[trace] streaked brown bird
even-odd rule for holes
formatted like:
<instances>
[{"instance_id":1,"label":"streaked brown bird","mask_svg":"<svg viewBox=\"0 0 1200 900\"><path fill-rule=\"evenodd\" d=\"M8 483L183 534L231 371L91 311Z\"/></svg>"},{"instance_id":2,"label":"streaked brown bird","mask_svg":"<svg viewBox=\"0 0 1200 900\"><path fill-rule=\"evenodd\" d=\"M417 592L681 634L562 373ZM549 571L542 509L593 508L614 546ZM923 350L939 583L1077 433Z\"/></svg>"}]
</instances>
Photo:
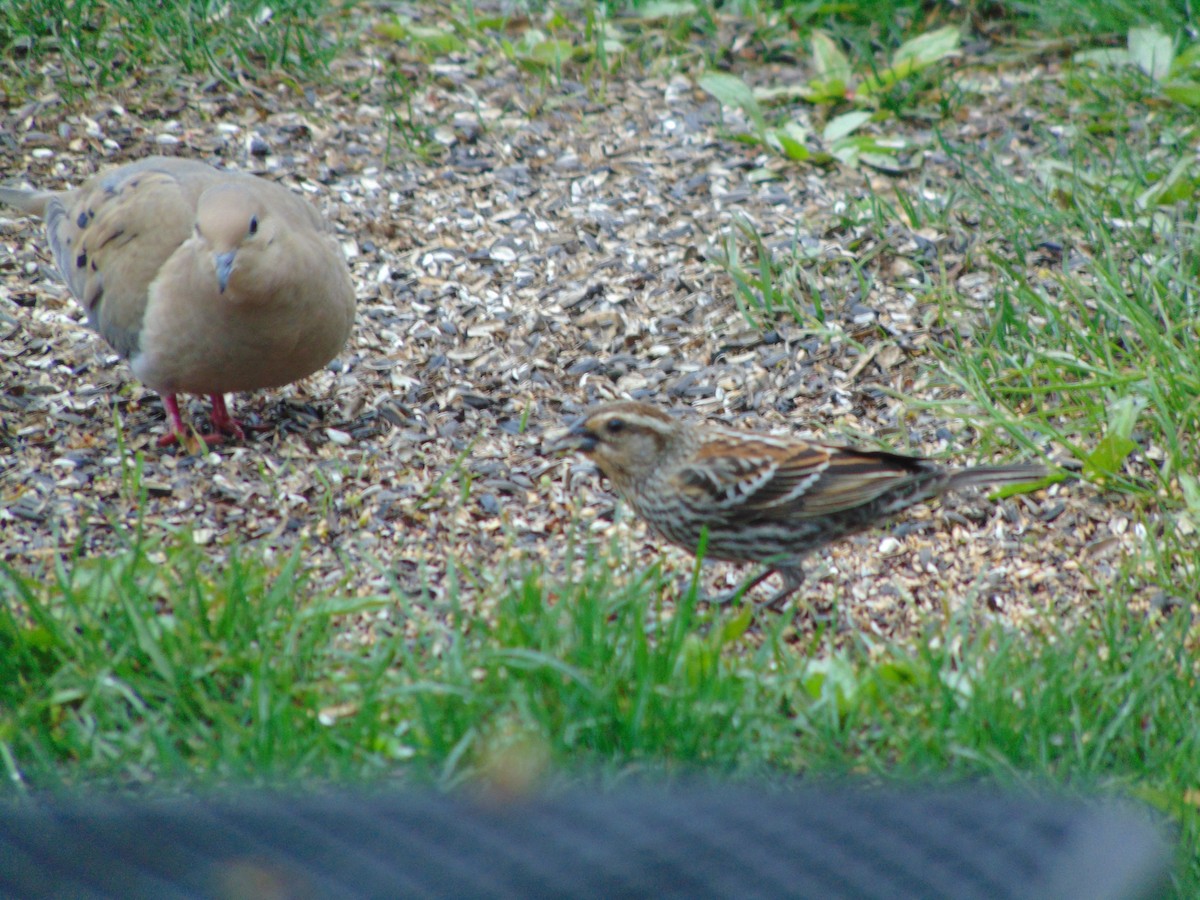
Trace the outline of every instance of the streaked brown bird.
<instances>
[{"instance_id":1,"label":"streaked brown bird","mask_svg":"<svg viewBox=\"0 0 1200 900\"><path fill-rule=\"evenodd\" d=\"M644 402L623 401L604 404L591 410L550 449L581 451L595 462L617 490L657 535L695 553L707 528L706 557L727 561L765 564L769 567L746 586L746 592L776 571L783 577L783 587L765 603L776 610L802 583L804 557L826 543L882 523L911 506L953 490L974 486L1037 481L1047 473L1038 465L980 466L954 470L927 460L886 452L830 445L784 436L738 431L709 424L690 424Z\"/></svg>"}]
</instances>

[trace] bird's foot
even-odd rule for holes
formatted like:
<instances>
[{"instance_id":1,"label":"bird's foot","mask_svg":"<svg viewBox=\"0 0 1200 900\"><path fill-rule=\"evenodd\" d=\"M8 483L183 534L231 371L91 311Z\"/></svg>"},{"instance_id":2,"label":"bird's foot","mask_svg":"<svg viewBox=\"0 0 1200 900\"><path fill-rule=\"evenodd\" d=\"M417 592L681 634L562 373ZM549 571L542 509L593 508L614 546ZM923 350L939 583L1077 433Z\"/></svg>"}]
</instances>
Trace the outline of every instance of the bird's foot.
<instances>
[{"instance_id":1,"label":"bird's foot","mask_svg":"<svg viewBox=\"0 0 1200 900\"><path fill-rule=\"evenodd\" d=\"M175 394L162 394L162 401L168 417L170 425L169 431L158 439L157 446L166 447L177 443L191 453L197 449L193 433L184 425Z\"/></svg>"},{"instance_id":2,"label":"bird's foot","mask_svg":"<svg viewBox=\"0 0 1200 900\"><path fill-rule=\"evenodd\" d=\"M748 594L753 585L740 585L732 589L720 592L711 596L700 595L702 601L711 605L728 605L740 600Z\"/></svg>"},{"instance_id":3,"label":"bird's foot","mask_svg":"<svg viewBox=\"0 0 1200 900\"><path fill-rule=\"evenodd\" d=\"M710 602L722 604L727 604L746 596L765 579L776 572L782 576L783 583L780 589L764 600L754 601L754 607L779 613L785 609L788 600L803 583L804 574L802 569L782 569L768 568L745 583L732 590L719 595Z\"/></svg>"},{"instance_id":4,"label":"bird's foot","mask_svg":"<svg viewBox=\"0 0 1200 900\"><path fill-rule=\"evenodd\" d=\"M224 440L225 436L231 436L240 441L245 441L245 432L241 423L232 417L229 412L222 394L211 394L212 410L211 418L213 430L212 434L203 436L206 443L212 443L211 438L216 437L218 442Z\"/></svg>"},{"instance_id":5,"label":"bird's foot","mask_svg":"<svg viewBox=\"0 0 1200 900\"><path fill-rule=\"evenodd\" d=\"M802 586L805 576L803 569L798 568L782 568L777 570L783 579L783 584L779 590L759 605L775 612L783 612L788 600Z\"/></svg>"},{"instance_id":6,"label":"bird's foot","mask_svg":"<svg viewBox=\"0 0 1200 900\"><path fill-rule=\"evenodd\" d=\"M190 452L194 452L223 443L231 438L241 441L245 441L245 431L242 424L230 415L223 396L219 394L210 395L212 400L212 431L204 434L195 432L184 425L175 394L164 394L162 398L170 423L170 430L157 440L158 447L166 447L177 443Z\"/></svg>"},{"instance_id":7,"label":"bird's foot","mask_svg":"<svg viewBox=\"0 0 1200 900\"><path fill-rule=\"evenodd\" d=\"M172 430L158 439L157 443L158 447L167 447L177 443L191 452L218 445L229 439L230 434L213 432L201 434L187 429L181 430ZM240 429L234 434L244 437Z\"/></svg>"},{"instance_id":8,"label":"bird's foot","mask_svg":"<svg viewBox=\"0 0 1200 900\"><path fill-rule=\"evenodd\" d=\"M746 582L730 590L710 596L701 591L697 590L697 602L712 605L728 605L745 597L758 585L777 570L773 568L767 568ZM783 607L783 602L799 587L802 575L798 577L793 574L793 570L781 570L784 580L784 587L765 601L754 602L756 607L768 608L774 611L780 611ZM686 578L681 585L681 590L685 592L691 589L691 578Z\"/></svg>"}]
</instances>

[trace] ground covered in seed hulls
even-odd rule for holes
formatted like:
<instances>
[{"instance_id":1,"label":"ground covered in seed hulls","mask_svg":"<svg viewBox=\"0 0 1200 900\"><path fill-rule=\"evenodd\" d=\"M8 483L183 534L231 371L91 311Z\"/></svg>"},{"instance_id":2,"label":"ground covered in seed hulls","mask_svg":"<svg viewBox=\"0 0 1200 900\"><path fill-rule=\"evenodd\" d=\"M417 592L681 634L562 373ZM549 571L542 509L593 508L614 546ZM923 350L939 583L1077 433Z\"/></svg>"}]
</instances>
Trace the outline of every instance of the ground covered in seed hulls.
<instances>
[{"instance_id":1,"label":"ground covered in seed hulls","mask_svg":"<svg viewBox=\"0 0 1200 900\"><path fill-rule=\"evenodd\" d=\"M384 37L366 33L335 63L332 81L301 90L286 81L266 87L163 73L82 100L6 94L0 118L0 168L4 182L51 188L77 185L98 169L154 153L186 155L273 178L304 194L334 222L356 279L359 307L354 337L333 365L297 385L232 399L234 414L264 430L200 455L155 446L164 428L162 405L93 332L53 271L39 223L0 210L0 559L23 574L50 570L57 561L104 553L128 541L141 521L187 531L216 558L250 542L284 557L299 546L319 588L360 597L401 591L432 615L444 607L451 569L463 601L484 604L515 570L531 561L561 567L568 538L622 548L611 563L633 573L661 558L684 575L691 559L653 539L621 509L590 464L543 454L544 437L596 400L631 395L739 427L802 432L964 462L981 460L975 414L940 375L937 350L971 338L979 314L990 307L996 274L970 250L994 238L967 220L954 232L881 223L863 212L875 201L921 191L930 199L951 194L959 173L919 119L904 126L917 147L900 171L799 165L730 137L734 123L678 62L630 61L597 78L572 70L541 78L473 44L431 61ZM904 635L930 615L965 609L1031 628L1048 613L1082 615L1116 575L1141 534L1129 504L1082 481L1071 480L996 503L974 494L913 512L896 527L844 541L815 556L798 606L839 612L858 629ZM750 321L719 259L748 224L778 253L803 252L823 319ZM1004 66L981 45L957 61L964 73L978 63L971 103L949 125L963 141L993 141L1041 115L1028 100L1056 66L1052 59ZM804 61L751 61L739 68L750 82L800 77ZM1048 151L1029 134L1010 139L1008 163L1021 168ZM747 570L716 564L707 569L708 590L733 586ZM987 460L1031 455L992 439ZM203 424L207 402L190 397L184 413ZM737 48L741 23L725 22L720 39ZM949 297L931 298L934 282L949 287ZM1067 460L1060 447L1041 446L1052 459Z\"/></svg>"}]
</instances>

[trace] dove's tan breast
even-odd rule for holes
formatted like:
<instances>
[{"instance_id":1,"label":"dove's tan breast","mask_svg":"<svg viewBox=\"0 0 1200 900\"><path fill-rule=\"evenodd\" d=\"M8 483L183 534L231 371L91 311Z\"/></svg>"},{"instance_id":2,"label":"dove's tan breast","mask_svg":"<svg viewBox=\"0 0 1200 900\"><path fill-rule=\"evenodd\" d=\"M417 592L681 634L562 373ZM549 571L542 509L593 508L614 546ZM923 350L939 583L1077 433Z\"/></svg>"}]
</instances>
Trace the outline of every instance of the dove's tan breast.
<instances>
[{"instance_id":1,"label":"dove's tan breast","mask_svg":"<svg viewBox=\"0 0 1200 900\"><path fill-rule=\"evenodd\" d=\"M231 393L285 385L313 373L335 357L350 335L354 313L354 288L336 245L325 235L314 232L293 235L287 243L239 262L224 293L219 291L210 248L195 237L184 243L167 261L150 289L138 353L131 358L131 365L138 378L157 391Z\"/></svg>"}]
</instances>

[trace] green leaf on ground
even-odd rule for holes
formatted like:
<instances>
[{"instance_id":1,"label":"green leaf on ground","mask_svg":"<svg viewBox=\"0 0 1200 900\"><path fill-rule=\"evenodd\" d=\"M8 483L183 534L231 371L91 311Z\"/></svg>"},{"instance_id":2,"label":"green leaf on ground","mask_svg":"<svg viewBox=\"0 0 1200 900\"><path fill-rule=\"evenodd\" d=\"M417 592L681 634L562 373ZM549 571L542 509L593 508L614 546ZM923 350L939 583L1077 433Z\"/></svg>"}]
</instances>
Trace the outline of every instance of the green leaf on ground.
<instances>
[{"instance_id":1,"label":"green leaf on ground","mask_svg":"<svg viewBox=\"0 0 1200 900\"><path fill-rule=\"evenodd\" d=\"M699 78L698 83L701 88L711 95L724 107L732 107L742 110L754 123L761 138L765 134L766 128L764 116L751 88L738 77L718 72L706 72Z\"/></svg>"}]
</instances>

